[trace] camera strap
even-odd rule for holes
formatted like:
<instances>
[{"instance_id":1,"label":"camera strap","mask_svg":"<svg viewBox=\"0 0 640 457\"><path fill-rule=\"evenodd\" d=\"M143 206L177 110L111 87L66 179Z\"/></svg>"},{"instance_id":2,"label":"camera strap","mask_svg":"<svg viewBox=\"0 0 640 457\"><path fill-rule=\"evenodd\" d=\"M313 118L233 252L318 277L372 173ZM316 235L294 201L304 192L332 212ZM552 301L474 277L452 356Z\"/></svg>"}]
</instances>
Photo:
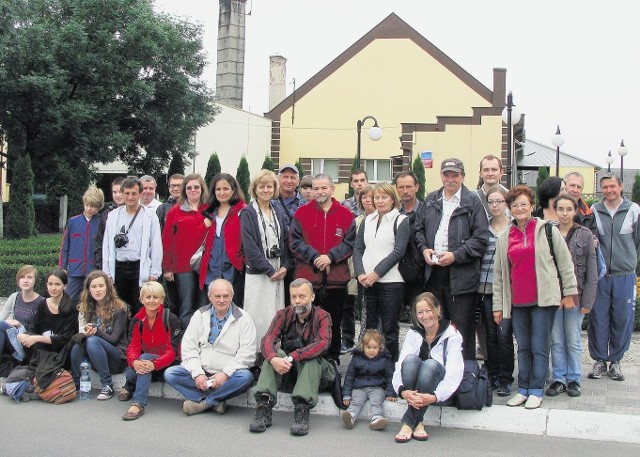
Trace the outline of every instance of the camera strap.
<instances>
[{"instance_id":1,"label":"camera strap","mask_svg":"<svg viewBox=\"0 0 640 457\"><path fill-rule=\"evenodd\" d=\"M260 216L263 229L264 233L265 243L266 250L270 248L268 241L267 234L267 223L271 227L275 234L278 241L278 245L279 247L280 237L279 228L276 214L275 213L275 209L271 206L271 211L274 223L267 222L264 217L259 204L257 204L258 210Z\"/></svg>"},{"instance_id":2,"label":"camera strap","mask_svg":"<svg viewBox=\"0 0 640 457\"><path fill-rule=\"evenodd\" d=\"M140 204L137 210L126 231L124 234L127 235L136 219L142 207ZM126 209L125 207L125 211L126 213Z\"/></svg>"}]
</instances>

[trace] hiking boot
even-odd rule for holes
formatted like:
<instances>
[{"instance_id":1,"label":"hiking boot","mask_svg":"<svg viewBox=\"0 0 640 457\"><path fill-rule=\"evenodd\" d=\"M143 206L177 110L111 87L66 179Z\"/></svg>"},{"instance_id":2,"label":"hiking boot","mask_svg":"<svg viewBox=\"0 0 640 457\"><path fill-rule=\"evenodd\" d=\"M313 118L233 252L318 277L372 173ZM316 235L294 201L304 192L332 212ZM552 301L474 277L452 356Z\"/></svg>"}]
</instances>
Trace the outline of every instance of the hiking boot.
<instances>
[{"instance_id":1,"label":"hiking boot","mask_svg":"<svg viewBox=\"0 0 640 457\"><path fill-rule=\"evenodd\" d=\"M566 391L566 387L562 382L556 381L554 381L546 391L545 393L547 396L554 397Z\"/></svg>"},{"instance_id":2,"label":"hiking boot","mask_svg":"<svg viewBox=\"0 0 640 457\"><path fill-rule=\"evenodd\" d=\"M290 434L297 436L304 436L308 434L309 428L309 419L310 407L305 404L294 404L294 419L292 424L290 428Z\"/></svg>"},{"instance_id":3,"label":"hiking boot","mask_svg":"<svg viewBox=\"0 0 640 457\"><path fill-rule=\"evenodd\" d=\"M617 381L624 381L624 376L621 370L619 362L611 362L609 367L608 374L608 375L612 380Z\"/></svg>"},{"instance_id":4,"label":"hiking boot","mask_svg":"<svg viewBox=\"0 0 640 457\"><path fill-rule=\"evenodd\" d=\"M188 415L192 415L199 414L213 407L204 400L197 402L189 400L185 400L183 404L183 412Z\"/></svg>"},{"instance_id":5,"label":"hiking boot","mask_svg":"<svg viewBox=\"0 0 640 457\"><path fill-rule=\"evenodd\" d=\"M112 387L108 385L104 386L99 394L96 398L96 399L101 401L108 400L113 397L114 393L114 391Z\"/></svg>"},{"instance_id":6,"label":"hiking boot","mask_svg":"<svg viewBox=\"0 0 640 457\"><path fill-rule=\"evenodd\" d=\"M272 409L274 405L270 400L268 395L263 395L257 400L257 404L255 416L249 427L250 432L259 433L263 432L272 425Z\"/></svg>"},{"instance_id":7,"label":"hiking boot","mask_svg":"<svg viewBox=\"0 0 640 457\"><path fill-rule=\"evenodd\" d=\"M581 395L581 390L580 385L578 382L574 381L569 381L567 388L567 392L568 396L573 397L580 397Z\"/></svg>"},{"instance_id":8,"label":"hiking boot","mask_svg":"<svg viewBox=\"0 0 640 457\"><path fill-rule=\"evenodd\" d=\"M595 362L591 371L588 375L588 378L593 379L600 379L603 374L607 373L607 366L605 361L604 361L599 360Z\"/></svg>"}]
</instances>

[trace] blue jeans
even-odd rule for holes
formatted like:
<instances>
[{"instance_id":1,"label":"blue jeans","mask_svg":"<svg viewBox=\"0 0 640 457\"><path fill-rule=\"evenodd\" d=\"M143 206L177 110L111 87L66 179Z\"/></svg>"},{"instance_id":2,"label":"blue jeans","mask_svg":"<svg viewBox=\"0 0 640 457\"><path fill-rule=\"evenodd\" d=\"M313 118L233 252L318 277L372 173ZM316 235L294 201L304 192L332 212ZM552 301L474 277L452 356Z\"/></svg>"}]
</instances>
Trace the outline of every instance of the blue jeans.
<instances>
[{"instance_id":1,"label":"blue jeans","mask_svg":"<svg viewBox=\"0 0 640 457\"><path fill-rule=\"evenodd\" d=\"M625 352L629 349L635 314L635 296L636 278L635 274L615 276L605 276L598 281L596 297L592 310L589 315L588 340L589 352L592 359L605 361L618 362L623 358Z\"/></svg>"},{"instance_id":2,"label":"blue jeans","mask_svg":"<svg viewBox=\"0 0 640 457\"><path fill-rule=\"evenodd\" d=\"M236 370L226 383L214 390L210 389L204 392L197 388L190 372L182 366L171 366L164 373L165 381L183 395L186 399L197 402L204 400L210 405L215 406L221 402L239 395L247 391L250 387L253 381L253 375L250 370L246 369Z\"/></svg>"},{"instance_id":3,"label":"blue jeans","mask_svg":"<svg viewBox=\"0 0 640 457\"><path fill-rule=\"evenodd\" d=\"M5 352L5 350L11 354L13 358L20 362L25 359L25 351L23 346L17 339L17 335L26 331L23 325L17 328L12 326L6 321L0 321L0 352Z\"/></svg>"},{"instance_id":4,"label":"blue jeans","mask_svg":"<svg viewBox=\"0 0 640 457\"><path fill-rule=\"evenodd\" d=\"M384 283L376 282L372 287L366 288L364 293L366 308L366 329L376 329L379 321L381 321L382 327L382 332L385 338L385 345L391 355L394 362L397 361L399 353L399 319L404 297L405 287L405 283Z\"/></svg>"},{"instance_id":5,"label":"blue jeans","mask_svg":"<svg viewBox=\"0 0 640 457\"><path fill-rule=\"evenodd\" d=\"M560 308L557 309L551 336L552 377L554 381L558 381L567 386L568 382L573 381L581 385L582 361L581 328L584 315L580 313L580 307L575 307L570 309Z\"/></svg>"},{"instance_id":6,"label":"blue jeans","mask_svg":"<svg viewBox=\"0 0 640 457\"><path fill-rule=\"evenodd\" d=\"M119 373L125 368L126 360L122 358L122 354L120 350L102 338L97 336L89 336L86 339L84 348L82 345L76 344L72 347L70 356L72 372L72 376L76 385L79 386L80 370L80 364L87 355L93 369L99 374L102 387L109 386L113 386L112 381L112 373Z\"/></svg>"},{"instance_id":7,"label":"blue jeans","mask_svg":"<svg viewBox=\"0 0 640 457\"><path fill-rule=\"evenodd\" d=\"M539 397L543 396L545 382L548 374L551 330L552 330L557 307L553 306L529 306L525 307L512 307L512 322L515 335L518 345L518 373L519 393L525 396L533 395Z\"/></svg>"},{"instance_id":8,"label":"blue jeans","mask_svg":"<svg viewBox=\"0 0 640 457\"><path fill-rule=\"evenodd\" d=\"M410 353L403 361L401 367L401 377L404 390L415 390L421 393L426 393L433 394L439 383L444 379L445 373L445 367L434 359L423 360L419 357ZM422 421L427 410L427 406L417 409L409 406L403 416L401 422L408 425L413 429Z\"/></svg>"},{"instance_id":9,"label":"blue jeans","mask_svg":"<svg viewBox=\"0 0 640 457\"><path fill-rule=\"evenodd\" d=\"M199 287L198 281L199 276L194 272L187 272L185 273L178 273L174 274L174 280L177 291L179 312L182 326L186 329L194 312L200 307L206 305L206 298L204 293Z\"/></svg>"},{"instance_id":10,"label":"blue jeans","mask_svg":"<svg viewBox=\"0 0 640 457\"><path fill-rule=\"evenodd\" d=\"M128 366L125 372L126 383L125 388L130 391L129 389L133 389L132 402L137 403L143 406L146 406L148 401L148 392L154 371L146 374L137 374L131 366ZM159 355L148 353L144 353L138 358L141 360L153 360L158 359Z\"/></svg>"},{"instance_id":11,"label":"blue jeans","mask_svg":"<svg viewBox=\"0 0 640 457\"><path fill-rule=\"evenodd\" d=\"M512 384L514 379L513 374L515 366L514 359L513 329L511 319L502 319L500 325L496 324L493 315L492 304L493 294L486 294L484 298L482 311L486 335L487 356L485 362L491 378L499 380L503 384Z\"/></svg>"},{"instance_id":12,"label":"blue jeans","mask_svg":"<svg viewBox=\"0 0 640 457\"><path fill-rule=\"evenodd\" d=\"M70 276L68 279L68 283L66 291L70 296L74 304L78 304L79 302L82 291L84 285L85 277L83 276Z\"/></svg>"}]
</instances>

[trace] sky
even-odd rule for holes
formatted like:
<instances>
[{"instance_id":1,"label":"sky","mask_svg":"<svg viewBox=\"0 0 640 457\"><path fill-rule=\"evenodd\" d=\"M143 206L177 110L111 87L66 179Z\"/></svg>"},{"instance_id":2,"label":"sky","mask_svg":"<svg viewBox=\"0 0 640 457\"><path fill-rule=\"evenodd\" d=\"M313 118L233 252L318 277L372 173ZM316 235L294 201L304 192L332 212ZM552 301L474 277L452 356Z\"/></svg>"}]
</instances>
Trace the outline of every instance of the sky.
<instances>
[{"instance_id":1,"label":"sky","mask_svg":"<svg viewBox=\"0 0 640 457\"><path fill-rule=\"evenodd\" d=\"M395 13L487 87L493 89L493 68L507 68L507 91L512 91L517 109L526 115L526 138L548 145L559 124L564 139L563 151L603 166L609 149L615 157L614 168L619 166L618 146L623 138L628 150L624 163L625 168L640 168L640 26L634 0L618 0L599 2L588 0L580 2L540 0L533 2L518 2L503 0L453 0L436 2L428 0L247 0L245 49L244 109L261 115L268 110L269 55L279 54L287 58L287 96L293 91L293 78L299 87L391 13ZM204 28L204 47L210 62L202 77L215 89L218 4L215 0L155 0L157 10L201 23Z\"/></svg>"}]
</instances>

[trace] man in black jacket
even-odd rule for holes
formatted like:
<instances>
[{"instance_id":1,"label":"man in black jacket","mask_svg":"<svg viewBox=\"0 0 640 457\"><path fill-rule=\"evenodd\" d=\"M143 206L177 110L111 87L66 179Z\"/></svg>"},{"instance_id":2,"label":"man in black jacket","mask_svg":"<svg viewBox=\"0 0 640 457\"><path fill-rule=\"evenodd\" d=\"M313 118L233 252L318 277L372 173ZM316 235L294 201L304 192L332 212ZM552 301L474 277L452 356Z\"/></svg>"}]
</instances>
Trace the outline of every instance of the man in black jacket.
<instances>
[{"instance_id":1,"label":"man in black jacket","mask_svg":"<svg viewBox=\"0 0 640 457\"><path fill-rule=\"evenodd\" d=\"M461 160L453 158L444 160L441 165L442 188L429 194L423 205L419 208L415 223L416 245L425 258L425 290L434 294L441 303L444 318L452 321L463 336L463 354L465 359L475 360L475 327L474 308L479 279L479 269L481 260L487 247L489 235L486 213L482 204L476 193L468 190L463 184L465 175L464 166Z\"/></svg>"}]
</instances>

